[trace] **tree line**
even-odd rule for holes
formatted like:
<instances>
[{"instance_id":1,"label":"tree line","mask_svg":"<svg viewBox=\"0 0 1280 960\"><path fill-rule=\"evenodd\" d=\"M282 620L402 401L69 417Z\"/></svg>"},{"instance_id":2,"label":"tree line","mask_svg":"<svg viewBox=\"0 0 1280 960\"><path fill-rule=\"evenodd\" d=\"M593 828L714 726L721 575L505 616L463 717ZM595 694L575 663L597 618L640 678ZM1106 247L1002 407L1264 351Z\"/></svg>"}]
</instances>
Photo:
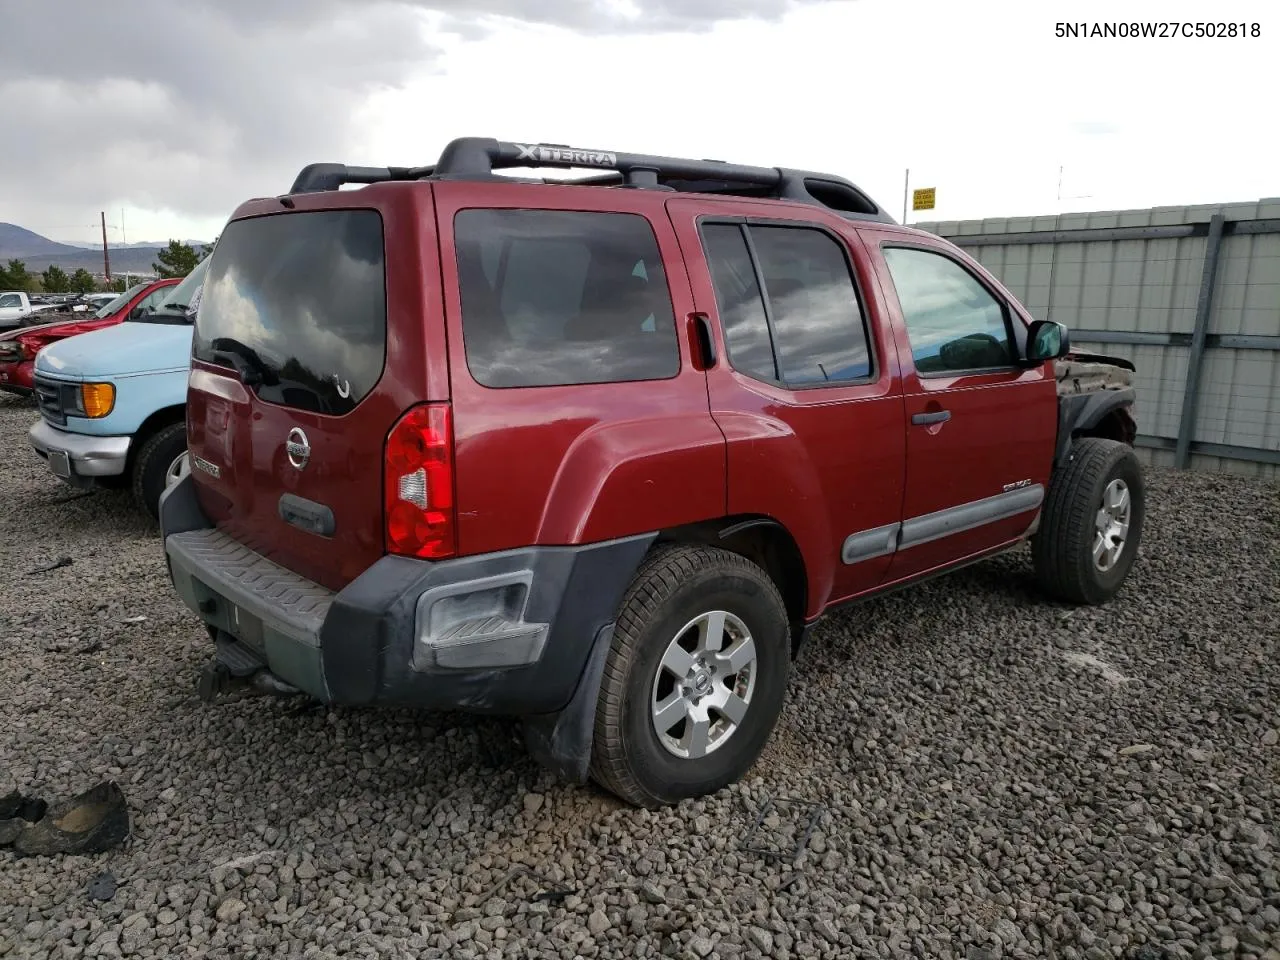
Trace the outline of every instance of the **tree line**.
<instances>
[{"instance_id":1,"label":"tree line","mask_svg":"<svg viewBox=\"0 0 1280 960\"><path fill-rule=\"evenodd\" d=\"M99 283L87 269L79 268L70 274L55 264L40 273L30 271L22 259L10 259L6 265L0 265L0 291L19 291L29 293L68 293L87 294L101 290L105 292L124 292L125 277L115 277L108 283ZM161 278L181 278L190 273L198 263L212 252L214 244L205 245L197 252L191 245L175 240L170 240L168 246L159 250L152 265L154 273Z\"/></svg>"}]
</instances>

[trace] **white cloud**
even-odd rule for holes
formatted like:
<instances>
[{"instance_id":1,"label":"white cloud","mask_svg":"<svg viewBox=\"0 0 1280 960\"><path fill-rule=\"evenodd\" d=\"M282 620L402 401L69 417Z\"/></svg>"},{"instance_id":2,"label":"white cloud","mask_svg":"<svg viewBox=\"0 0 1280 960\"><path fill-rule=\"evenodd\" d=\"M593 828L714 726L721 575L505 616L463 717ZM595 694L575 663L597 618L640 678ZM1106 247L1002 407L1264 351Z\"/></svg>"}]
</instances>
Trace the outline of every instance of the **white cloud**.
<instances>
[{"instance_id":1,"label":"white cloud","mask_svg":"<svg viewBox=\"0 0 1280 960\"><path fill-rule=\"evenodd\" d=\"M98 209L129 208L129 236L212 235L224 218L200 198L246 197L285 190L297 169L317 159L369 164L429 164L454 136L477 135L830 170L849 177L899 217L905 167L914 185L937 187L938 210L911 218L950 219L1241 200L1280 195L1279 135L1270 115L1280 25L1273 0L1242 0L1212 6L1183 0L1110 3L945 2L941 0L863 0L796 5L778 19L714 22L738 9L771 17L788 5L761 0L752 7L704 0L687 20L683 3L619 0L564 8L535 26L508 15L529 16L529 4L492 0L475 6L475 17L394 19L383 4L371 24L421 27L421 37L400 37L391 52L395 68L367 61L377 44L350 26L319 31L312 47L329 59L313 104L291 80L288 98L247 96L248 82L216 77L175 107L143 77L113 98L120 136L104 125L67 165L91 187L77 192L75 221L92 222ZM1261 38L1075 39L1055 37L1055 22L1202 22L1207 18L1261 24ZM292 28L272 22L242 52L259 87L298 63L270 60ZM157 138L129 136L127 118L147 111L166 125L162 137L174 150L160 176L129 178ZM57 224L70 216L55 198L39 201L40 183L0 186L0 220L11 207ZM80 97L82 109L64 114L73 121L94 110L81 87L24 87L56 112L60 97ZM308 104L270 141L285 107ZM224 24L209 31L225 49L235 36ZM352 58L339 57L345 35L354 37ZM52 124L37 128L39 137L61 137ZM60 239L93 239L88 226ZM200 45L199 33L174 42ZM201 70L218 68L201 55Z\"/></svg>"},{"instance_id":2,"label":"white cloud","mask_svg":"<svg viewBox=\"0 0 1280 960\"><path fill-rule=\"evenodd\" d=\"M1280 29L1269 2L1236 2L1212 15L1262 24L1258 39L1072 39L1055 37L1055 22L1115 22L1117 5L865 0L798 8L779 23L725 23L704 35L586 37L509 22L481 41L449 45L436 75L372 97L353 154L368 162L430 163L447 140L462 133L830 170L857 182L897 217L901 215L904 172L910 166L912 186L937 186L938 206L928 219L954 219L1251 199L1280 195L1280 168L1274 163L1280 132L1259 110L1275 83L1273 65ZM1128 2L1124 21L1204 21L1204 6L1185 2Z\"/></svg>"}]
</instances>

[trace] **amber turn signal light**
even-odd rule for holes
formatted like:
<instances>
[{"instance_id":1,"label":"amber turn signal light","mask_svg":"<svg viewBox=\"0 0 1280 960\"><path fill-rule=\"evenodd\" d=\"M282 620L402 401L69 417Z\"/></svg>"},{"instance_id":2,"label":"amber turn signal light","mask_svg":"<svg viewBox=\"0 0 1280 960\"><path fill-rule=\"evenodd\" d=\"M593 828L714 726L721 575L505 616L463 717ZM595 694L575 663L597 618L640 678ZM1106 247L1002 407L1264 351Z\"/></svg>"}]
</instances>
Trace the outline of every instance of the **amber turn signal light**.
<instances>
[{"instance_id":1,"label":"amber turn signal light","mask_svg":"<svg viewBox=\"0 0 1280 960\"><path fill-rule=\"evenodd\" d=\"M114 405L115 389L112 383L83 383L81 389L82 405L87 418L99 418L107 416L112 410Z\"/></svg>"}]
</instances>

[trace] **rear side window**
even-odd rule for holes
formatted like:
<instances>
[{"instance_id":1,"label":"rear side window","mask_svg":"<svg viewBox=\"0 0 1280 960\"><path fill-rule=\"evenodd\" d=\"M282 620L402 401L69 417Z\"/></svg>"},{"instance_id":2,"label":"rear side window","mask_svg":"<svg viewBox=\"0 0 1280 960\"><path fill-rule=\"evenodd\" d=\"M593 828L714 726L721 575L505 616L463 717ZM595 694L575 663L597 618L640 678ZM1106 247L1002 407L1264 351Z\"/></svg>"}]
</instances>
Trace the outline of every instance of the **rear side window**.
<instances>
[{"instance_id":1,"label":"rear side window","mask_svg":"<svg viewBox=\"0 0 1280 960\"><path fill-rule=\"evenodd\" d=\"M380 214L369 209L294 213L239 220L228 224L212 254L194 329L193 357L246 372L259 381L254 389L263 401L328 414L349 413L372 389L381 377L386 351L386 310L383 230Z\"/></svg>"},{"instance_id":2,"label":"rear side window","mask_svg":"<svg viewBox=\"0 0 1280 960\"><path fill-rule=\"evenodd\" d=\"M781 379L789 385L803 386L860 379L871 373L869 346L859 302L845 256L837 241L823 231L807 228L751 226L750 230L771 308L771 318Z\"/></svg>"},{"instance_id":3,"label":"rear side window","mask_svg":"<svg viewBox=\"0 0 1280 960\"><path fill-rule=\"evenodd\" d=\"M647 219L632 214L548 211L475 209L458 212L454 224L462 314L463 336L468 366L477 383L490 387L525 387L666 379L679 373L679 359L673 307L656 239Z\"/></svg>"},{"instance_id":4,"label":"rear side window","mask_svg":"<svg viewBox=\"0 0 1280 960\"><path fill-rule=\"evenodd\" d=\"M704 224L702 236L732 367L751 377L796 388L858 380L872 375L872 361L865 321L849 266L839 242L823 231L806 227L724 224Z\"/></svg>"},{"instance_id":5,"label":"rear side window","mask_svg":"<svg viewBox=\"0 0 1280 960\"><path fill-rule=\"evenodd\" d=\"M1010 339L1003 306L967 270L950 258L940 254L914 248L884 248L883 253L899 299L916 369L922 375L1005 367L1013 363Z\"/></svg>"},{"instance_id":6,"label":"rear side window","mask_svg":"<svg viewBox=\"0 0 1280 960\"><path fill-rule=\"evenodd\" d=\"M717 300L717 305L732 367L756 379L774 381L779 380L760 286L743 231L739 226L730 224L708 224L702 229L703 240Z\"/></svg>"}]
</instances>

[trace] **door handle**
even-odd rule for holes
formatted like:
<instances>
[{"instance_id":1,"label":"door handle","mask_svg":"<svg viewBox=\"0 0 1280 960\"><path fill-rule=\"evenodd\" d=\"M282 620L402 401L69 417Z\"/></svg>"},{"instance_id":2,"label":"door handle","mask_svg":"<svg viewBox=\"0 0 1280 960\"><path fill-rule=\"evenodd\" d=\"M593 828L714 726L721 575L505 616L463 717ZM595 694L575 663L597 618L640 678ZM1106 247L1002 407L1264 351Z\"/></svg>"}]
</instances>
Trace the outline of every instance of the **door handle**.
<instances>
[{"instance_id":1,"label":"door handle","mask_svg":"<svg viewBox=\"0 0 1280 960\"><path fill-rule=\"evenodd\" d=\"M694 358L694 368L700 371L708 370L716 365L716 354L708 317L705 313L697 312L689 314L690 347Z\"/></svg>"},{"instance_id":2,"label":"door handle","mask_svg":"<svg viewBox=\"0 0 1280 960\"><path fill-rule=\"evenodd\" d=\"M948 409L934 412L912 414L911 421L913 425L926 425L945 422L951 418L951 413Z\"/></svg>"}]
</instances>

